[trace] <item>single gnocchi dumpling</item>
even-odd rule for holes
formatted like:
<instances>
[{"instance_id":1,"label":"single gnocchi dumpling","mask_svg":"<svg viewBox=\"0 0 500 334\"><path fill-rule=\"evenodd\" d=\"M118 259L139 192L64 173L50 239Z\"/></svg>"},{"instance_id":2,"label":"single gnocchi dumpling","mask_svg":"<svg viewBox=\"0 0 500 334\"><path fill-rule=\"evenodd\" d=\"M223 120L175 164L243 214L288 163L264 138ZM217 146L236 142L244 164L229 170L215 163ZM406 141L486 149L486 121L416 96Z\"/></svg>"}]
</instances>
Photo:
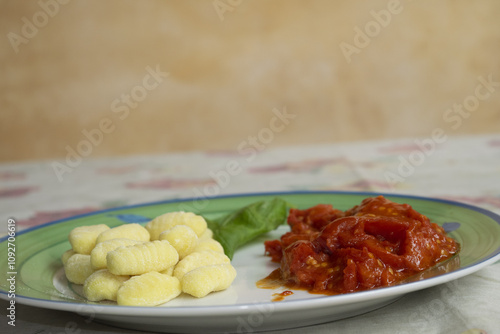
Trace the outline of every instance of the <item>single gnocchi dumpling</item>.
<instances>
[{"instance_id":1,"label":"single gnocchi dumpling","mask_svg":"<svg viewBox=\"0 0 500 334\"><path fill-rule=\"evenodd\" d=\"M139 224L135 223L129 223L131 224L126 224L115 227L104 232L100 234L97 238L96 243L100 243L108 240L122 238L131 239L141 241L149 241L150 237L149 233L146 228Z\"/></svg>"},{"instance_id":2,"label":"single gnocchi dumpling","mask_svg":"<svg viewBox=\"0 0 500 334\"><path fill-rule=\"evenodd\" d=\"M159 240L165 240L169 242L177 251L179 255L179 259L182 259L193 251L198 243L198 237L194 230L188 226L184 225L177 225L159 234Z\"/></svg>"},{"instance_id":3,"label":"single gnocchi dumpling","mask_svg":"<svg viewBox=\"0 0 500 334\"><path fill-rule=\"evenodd\" d=\"M101 269L91 274L85 281L83 287L83 292L85 297L90 301L98 301L107 300L116 301L117 297L117 293L122 284L131 277L123 275L124 276L115 275L111 273L106 269Z\"/></svg>"},{"instance_id":4,"label":"single gnocchi dumpling","mask_svg":"<svg viewBox=\"0 0 500 334\"><path fill-rule=\"evenodd\" d=\"M207 224L204 218L191 212L177 211L179 212L170 212L159 216L155 218L146 224L146 228L149 232L152 240L158 240L160 233L169 229L177 225L184 225L188 226L194 230L198 237L202 235L207 228Z\"/></svg>"},{"instance_id":5,"label":"single gnocchi dumpling","mask_svg":"<svg viewBox=\"0 0 500 334\"><path fill-rule=\"evenodd\" d=\"M181 292L181 285L178 279L172 276L165 275L154 271L137 276L132 277L127 281L122 284L117 293L117 301L118 305L137 306L156 306L167 302L178 296Z\"/></svg>"},{"instance_id":6,"label":"single gnocchi dumpling","mask_svg":"<svg viewBox=\"0 0 500 334\"><path fill-rule=\"evenodd\" d=\"M174 272L174 276L181 280L184 275L189 272L199 267L210 265L219 264L225 264L230 263L230 260L225 254L212 251L205 251L201 252L195 252L190 254L180 261L175 267Z\"/></svg>"},{"instance_id":7,"label":"single gnocchi dumpling","mask_svg":"<svg viewBox=\"0 0 500 334\"><path fill-rule=\"evenodd\" d=\"M77 253L72 256L68 258L64 267L66 277L71 283L78 284L83 284L88 277L94 272L94 270L91 265L90 260L90 255L82 254Z\"/></svg>"},{"instance_id":8,"label":"single gnocchi dumpling","mask_svg":"<svg viewBox=\"0 0 500 334\"><path fill-rule=\"evenodd\" d=\"M176 264L179 258L178 254L174 247L166 241L161 241L157 240L130 246L120 247L112 251L107 254L107 266L109 271L116 275L140 275L152 271L160 272Z\"/></svg>"},{"instance_id":9,"label":"single gnocchi dumpling","mask_svg":"<svg viewBox=\"0 0 500 334\"><path fill-rule=\"evenodd\" d=\"M76 254L76 253L73 249L69 249L63 253L61 257L61 262L62 260L63 265L65 265L67 261L72 255Z\"/></svg>"},{"instance_id":10,"label":"single gnocchi dumpling","mask_svg":"<svg viewBox=\"0 0 500 334\"><path fill-rule=\"evenodd\" d=\"M184 275L181 282L182 291L195 297L199 298L204 297L210 293L227 289L233 282L236 276L236 270L231 264L218 264L216 265L210 265L197 268Z\"/></svg>"},{"instance_id":11,"label":"single gnocchi dumpling","mask_svg":"<svg viewBox=\"0 0 500 334\"><path fill-rule=\"evenodd\" d=\"M90 254L91 250L95 247L97 241L96 240L101 233L110 229L107 225L103 224L97 225L85 226L77 227L70 231L68 238L73 250L77 253L82 254Z\"/></svg>"},{"instance_id":12,"label":"single gnocchi dumpling","mask_svg":"<svg viewBox=\"0 0 500 334\"><path fill-rule=\"evenodd\" d=\"M206 227L208 228L199 236L199 239L200 241L206 239L212 239L213 237L213 232L210 228Z\"/></svg>"},{"instance_id":13,"label":"single gnocchi dumpling","mask_svg":"<svg viewBox=\"0 0 500 334\"><path fill-rule=\"evenodd\" d=\"M135 245L136 244L143 243L143 241L129 239L123 238L117 239L112 239L97 243L93 250L92 250L90 254L91 258L91 264L94 269L102 269L107 268L107 262L106 257L109 252L114 250L119 247Z\"/></svg>"},{"instance_id":14,"label":"single gnocchi dumpling","mask_svg":"<svg viewBox=\"0 0 500 334\"><path fill-rule=\"evenodd\" d=\"M217 241L214 239L200 239L197 244L194 248L192 252L213 251L224 254L224 250L222 245Z\"/></svg>"}]
</instances>

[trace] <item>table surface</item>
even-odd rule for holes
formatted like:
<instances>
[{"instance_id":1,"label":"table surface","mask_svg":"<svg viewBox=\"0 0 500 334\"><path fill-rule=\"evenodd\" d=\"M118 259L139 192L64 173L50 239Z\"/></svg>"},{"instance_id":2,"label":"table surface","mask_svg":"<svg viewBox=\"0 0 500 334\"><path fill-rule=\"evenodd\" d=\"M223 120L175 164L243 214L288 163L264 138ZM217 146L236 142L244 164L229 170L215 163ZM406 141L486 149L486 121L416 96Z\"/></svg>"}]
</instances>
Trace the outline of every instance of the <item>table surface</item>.
<instances>
[{"instance_id":1,"label":"table surface","mask_svg":"<svg viewBox=\"0 0 500 334\"><path fill-rule=\"evenodd\" d=\"M245 193L308 190L363 191L416 195L454 200L471 204L500 214L500 135L488 135L457 137L449 136L367 142L357 142L275 148L267 148L263 145L249 146L240 151L216 151L134 156L114 158L69 157L65 160L0 164L0 218L4 223L0 227L0 236L7 233L7 219L16 219L17 231L74 215L115 207L170 199ZM297 329L278 331L272 333L361 333L367 330L371 333L500 333L500 261L454 282L412 293L385 307L359 316L329 323ZM134 331L118 329L86 319L76 314L17 305L15 327L9 326L6 310L7 302L2 300L0 304L0 328L2 333L138 333Z\"/></svg>"}]
</instances>

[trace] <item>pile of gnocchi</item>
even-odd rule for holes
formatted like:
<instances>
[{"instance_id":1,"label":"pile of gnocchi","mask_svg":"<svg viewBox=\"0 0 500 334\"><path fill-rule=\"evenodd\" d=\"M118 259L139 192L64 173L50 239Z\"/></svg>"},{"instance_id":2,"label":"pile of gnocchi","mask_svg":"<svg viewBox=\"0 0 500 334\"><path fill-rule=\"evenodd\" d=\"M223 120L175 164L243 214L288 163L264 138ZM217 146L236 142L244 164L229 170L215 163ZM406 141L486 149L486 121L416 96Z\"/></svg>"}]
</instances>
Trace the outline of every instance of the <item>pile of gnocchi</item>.
<instances>
[{"instance_id":1,"label":"pile of gnocchi","mask_svg":"<svg viewBox=\"0 0 500 334\"><path fill-rule=\"evenodd\" d=\"M77 227L70 232L68 238L72 248L64 253L61 258L68 281L75 284L83 284L83 295L91 302L106 300L116 301L118 305L137 306L154 306L166 303L183 293L199 298L203 297L212 292L224 290L230 286L236 277L236 271L219 242L212 238L212 233L203 217L190 212L179 211L166 213L153 219L144 226L134 223L126 224L111 228L105 224Z\"/></svg>"}]
</instances>

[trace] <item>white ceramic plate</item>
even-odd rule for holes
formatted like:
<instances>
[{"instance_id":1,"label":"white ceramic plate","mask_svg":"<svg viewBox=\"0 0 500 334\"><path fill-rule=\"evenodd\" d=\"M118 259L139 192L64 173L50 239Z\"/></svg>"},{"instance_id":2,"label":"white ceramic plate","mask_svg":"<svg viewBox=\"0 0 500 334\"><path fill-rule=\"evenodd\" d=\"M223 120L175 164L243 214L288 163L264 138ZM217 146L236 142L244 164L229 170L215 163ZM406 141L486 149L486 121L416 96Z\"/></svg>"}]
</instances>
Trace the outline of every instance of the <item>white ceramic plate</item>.
<instances>
[{"instance_id":1,"label":"white ceramic plate","mask_svg":"<svg viewBox=\"0 0 500 334\"><path fill-rule=\"evenodd\" d=\"M282 193L239 195L202 199L179 200L113 209L75 217L47 224L19 233L16 237L16 248L24 250L16 255L16 302L37 307L74 312L94 320L125 328L173 333L252 332L277 329L293 328L332 321L361 314L385 306L408 293L447 282L470 274L500 259L500 216L485 210L460 203L419 197L386 195L388 199L401 203L407 203L440 225L453 226L454 231L450 233L462 246L459 256L460 266L448 273L396 286L342 295L326 296L297 291L280 302L273 302L273 295L286 289L258 289L255 282L265 277L276 267L264 254L263 240L278 239L288 229L287 225L261 237L237 251L232 262L237 271L237 277L230 289L199 299L183 295L164 305L156 307L125 307L110 303L89 303L82 297L81 286L69 284L65 278L60 259L61 254L70 247L67 238L69 231L77 226L105 223L112 227L128 222L143 222L165 212L190 209L206 216L217 216L240 208L253 202L278 196L304 209L319 203L331 203L337 208L344 210L358 204L366 197L378 195L371 193L321 192ZM8 300L8 271L0 275L0 298ZM0 266L7 269L7 237L0 242Z\"/></svg>"}]
</instances>

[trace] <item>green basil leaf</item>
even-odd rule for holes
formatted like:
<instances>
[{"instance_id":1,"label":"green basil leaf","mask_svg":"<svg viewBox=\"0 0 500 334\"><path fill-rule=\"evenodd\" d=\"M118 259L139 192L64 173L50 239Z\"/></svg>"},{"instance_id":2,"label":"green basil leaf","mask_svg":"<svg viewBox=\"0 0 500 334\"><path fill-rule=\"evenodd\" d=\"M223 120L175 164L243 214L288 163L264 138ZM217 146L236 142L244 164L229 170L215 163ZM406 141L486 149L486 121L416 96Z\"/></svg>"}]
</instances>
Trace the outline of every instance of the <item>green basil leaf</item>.
<instances>
[{"instance_id":1,"label":"green basil leaf","mask_svg":"<svg viewBox=\"0 0 500 334\"><path fill-rule=\"evenodd\" d=\"M213 232L213 238L221 243L227 256L231 259L237 249L260 235L276 229L280 225L285 223L288 215L288 203L282 199L274 198L275 199L257 202L249 205L220 218L212 219L206 219L208 226Z\"/></svg>"}]
</instances>

